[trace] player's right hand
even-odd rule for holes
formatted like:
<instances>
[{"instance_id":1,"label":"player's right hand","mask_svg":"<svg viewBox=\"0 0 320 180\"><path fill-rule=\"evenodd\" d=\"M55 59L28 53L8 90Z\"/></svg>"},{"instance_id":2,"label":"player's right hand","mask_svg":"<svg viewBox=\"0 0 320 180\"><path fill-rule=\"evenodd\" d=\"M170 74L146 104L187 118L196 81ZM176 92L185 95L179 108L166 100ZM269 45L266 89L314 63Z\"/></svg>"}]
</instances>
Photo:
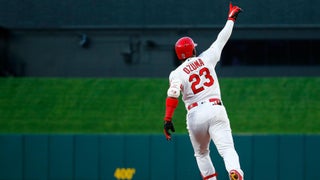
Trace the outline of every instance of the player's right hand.
<instances>
[{"instance_id":1,"label":"player's right hand","mask_svg":"<svg viewBox=\"0 0 320 180\"><path fill-rule=\"evenodd\" d=\"M169 121L164 121L164 133L167 140L171 140L171 133L168 131L171 130L171 132L175 132L175 129L173 124L171 120Z\"/></svg>"},{"instance_id":2,"label":"player's right hand","mask_svg":"<svg viewBox=\"0 0 320 180\"><path fill-rule=\"evenodd\" d=\"M230 20L235 21L239 13L243 11L240 7L236 6L233 6L231 2L230 1L229 7L228 20Z\"/></svg>"}]
</instances>

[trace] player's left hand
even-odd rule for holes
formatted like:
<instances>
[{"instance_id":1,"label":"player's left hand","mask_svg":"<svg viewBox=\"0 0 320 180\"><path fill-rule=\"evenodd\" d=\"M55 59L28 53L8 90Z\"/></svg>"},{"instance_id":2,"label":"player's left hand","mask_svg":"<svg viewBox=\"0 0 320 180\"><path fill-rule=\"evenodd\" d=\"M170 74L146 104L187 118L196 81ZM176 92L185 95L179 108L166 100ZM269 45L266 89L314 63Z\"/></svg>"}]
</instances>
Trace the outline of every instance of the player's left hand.
<instances>
[{"instance_id":1,"label":"player's left hand","mask_svg":"<svg viewBox=\"0 0 320 180\"><path fill-rule=\"evenodd\" d=\"M171 133L168 131L171 130L173 132L175 132L175 129L173 124L171 120L169 121L165 121L164 124L164 133L166 137L167 140L171 140Z\"/></svg>"}]
</instances>

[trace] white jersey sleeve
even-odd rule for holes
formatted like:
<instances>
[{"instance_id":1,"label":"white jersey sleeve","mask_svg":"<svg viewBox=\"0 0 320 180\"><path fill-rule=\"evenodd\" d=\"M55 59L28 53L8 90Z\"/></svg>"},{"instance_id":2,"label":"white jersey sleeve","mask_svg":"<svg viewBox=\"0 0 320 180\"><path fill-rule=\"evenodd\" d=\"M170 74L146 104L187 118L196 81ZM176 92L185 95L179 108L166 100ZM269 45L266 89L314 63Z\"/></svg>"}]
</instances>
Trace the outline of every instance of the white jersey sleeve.
<instances>
[{"instance_id":1,"label":"white jersey sleeve","mask_svg":"<svg viewBox=\"0 0 320 180\"><path fill-rule=\"evenodd\" d=\"M169 88L167 92L167 96L170 97L178 98L180 95L181 88L181 84L182 84L180 79L178 78L180 77L176 77L176 72L174 71L170 73L169 80L170 84Z\"/></svg>"},{"instance_id":2,"label":"white jersey sleeve","mask_svg":"<svg viewBox=\"0 0 320 180\"><path fill-rule=\"evenodd\" d=\"M228 20L223 28L218 35L217 38L209 48L201 54L199 55L200 59L202 57L208 57L209 59L209 61L212 61L215 66L220 59L222 51L225 45L229 39L232 33L232 28L233 30L234 23L232 20Z\"/></svg>"}]
</instances>

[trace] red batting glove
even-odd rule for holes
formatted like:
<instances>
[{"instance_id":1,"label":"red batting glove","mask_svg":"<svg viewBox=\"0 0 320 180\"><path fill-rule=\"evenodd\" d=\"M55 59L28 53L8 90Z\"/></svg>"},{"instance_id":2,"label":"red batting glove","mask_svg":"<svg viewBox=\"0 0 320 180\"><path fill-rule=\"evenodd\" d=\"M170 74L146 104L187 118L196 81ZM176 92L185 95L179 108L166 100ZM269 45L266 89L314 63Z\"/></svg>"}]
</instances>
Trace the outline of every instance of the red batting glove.
<instances>
[{"instance_id":1,"label":"red batting glove","mask_svg":"<svg viewBox=\"0 0 320 180\"><path fill-rule=\"evenodd\" d=\"M233 6L231 2L230 1L229 7L228 20L230 20L235 21L239 13L243 11L242 10L241 8L237 6Z\"/></svg>"}]
</instances>

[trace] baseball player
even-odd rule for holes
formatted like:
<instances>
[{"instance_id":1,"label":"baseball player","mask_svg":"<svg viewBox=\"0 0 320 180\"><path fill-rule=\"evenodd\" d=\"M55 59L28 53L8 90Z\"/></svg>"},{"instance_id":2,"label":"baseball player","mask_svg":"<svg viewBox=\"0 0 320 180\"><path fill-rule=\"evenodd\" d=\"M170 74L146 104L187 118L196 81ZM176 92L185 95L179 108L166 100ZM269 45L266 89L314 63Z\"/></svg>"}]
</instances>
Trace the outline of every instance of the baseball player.
<instances>
[{"instance_id":1,"label":"baseball player","mask_svg":"<svg viewBox=\"0 0 320 180\"><path fill-rule=\"evenodd\" d=\"M168 141L172 139L169 131L175 132L174 126L172 120L173 114L178 104L178 100L181 91L184 103L187 110L187 128L194 151L198 167L204 180L216 180L217 175L209 154L209 146L211 139L214 143L219 153L224 160L225 166L231 180L243 180L243 172L241 169L238 155L235 149L229 121L226 110L222 103L220 89L218 79L215 71L215 67L220 58L223 48L227 42L231 35L235 21L238 15L243 10L237 6L233 6L230 2L229 8L228 19L224 27L219 34L217 38L209 48L198 56L196 56L196 45L190 37L183 37L178 40L175 45L175 51L179 60L183 61L181 65L171 72L169 78L170 86L167 92L166 105L166 110L164 120L164 133Z\"/></svg>"}]
</instances>

